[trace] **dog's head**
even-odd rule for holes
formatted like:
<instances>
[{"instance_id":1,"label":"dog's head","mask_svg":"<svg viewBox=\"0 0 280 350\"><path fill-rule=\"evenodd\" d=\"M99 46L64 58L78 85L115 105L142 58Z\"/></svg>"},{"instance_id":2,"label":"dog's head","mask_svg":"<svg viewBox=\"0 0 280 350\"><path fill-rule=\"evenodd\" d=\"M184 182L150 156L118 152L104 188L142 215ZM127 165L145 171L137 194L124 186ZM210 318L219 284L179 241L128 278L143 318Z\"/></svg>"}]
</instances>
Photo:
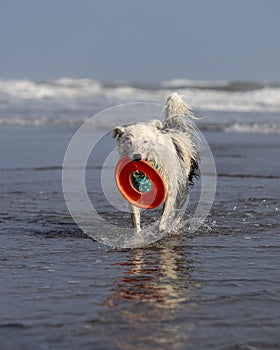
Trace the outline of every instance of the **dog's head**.
<instances>
[{"instance_id":1,"label":"dog's head","mask_svg":"<svg viewBox=\"0 0 280 350\"><path fill-rule=\"evenodd\" d=\"M117 139L119 147L119 152L121 157L127 156L132 160L137 161L144 160L148 160L150 155L153 151L158 143L161 133L162 124L160 120L153 120L147 123L139 123L116 127L112 132L112 136Z\"/></svg>"}]
</instances>

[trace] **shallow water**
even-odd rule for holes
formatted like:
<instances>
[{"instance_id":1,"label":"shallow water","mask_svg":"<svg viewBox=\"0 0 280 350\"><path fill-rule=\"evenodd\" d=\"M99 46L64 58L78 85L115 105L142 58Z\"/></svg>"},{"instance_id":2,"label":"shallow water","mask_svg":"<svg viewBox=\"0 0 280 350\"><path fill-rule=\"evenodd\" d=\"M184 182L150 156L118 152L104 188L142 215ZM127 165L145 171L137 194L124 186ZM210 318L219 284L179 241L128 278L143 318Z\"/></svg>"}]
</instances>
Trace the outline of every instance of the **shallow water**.
<instances>
[{"instance_id":1,"label":"shallow water","mask_svg":"<svg viewBox=\"0 0 280 350\"><path fill-rule=\"evenodd\" d=\"M69 127L7 127L0 129L1 180L0 195L1 252L0 257L1 276L0 299L1 308L0 331L0 349L229 349L279 349L280 303L279 186L280 170L278 162L279 154L279 136L267 135L209 132L205 133L214 155L219 176L215 202L205 223L197 232L189 233L187 216L185 228L177 235L167 237L152 246L141 249L129 250L112 249L86 237L72 220L65 206L61 184L61 168L65 150L75 130ZM100 205L109 219L116 223L130 222L127 214L121 216L100 197ZM191 213L199 196L199 181L191 193L189 212Z\"/></svg>"}]
</instances>

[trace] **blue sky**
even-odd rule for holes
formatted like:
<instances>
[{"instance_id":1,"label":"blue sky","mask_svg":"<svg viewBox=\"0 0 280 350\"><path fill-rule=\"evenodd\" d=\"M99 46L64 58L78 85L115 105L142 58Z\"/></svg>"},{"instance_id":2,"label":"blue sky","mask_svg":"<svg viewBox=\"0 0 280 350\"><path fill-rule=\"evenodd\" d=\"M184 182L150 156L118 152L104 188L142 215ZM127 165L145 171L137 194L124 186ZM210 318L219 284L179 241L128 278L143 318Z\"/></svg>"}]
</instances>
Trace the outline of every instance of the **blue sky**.
<instances>
[{"instance_id":1,"label":"blue sky","mask_svg":"<svg viewBox=\"0 0 280 350\"><path fill-rule=\"evenodd\" d=\"M137 0L0 0L0 40L1 44L0 63L0 79L32 79L37 81L62 77L92 78L107 81L125 80L142 81L154 81L179 78L203 80L218 80L223 79L280 81L280 0Z\"/></svg>"}]
</instances>

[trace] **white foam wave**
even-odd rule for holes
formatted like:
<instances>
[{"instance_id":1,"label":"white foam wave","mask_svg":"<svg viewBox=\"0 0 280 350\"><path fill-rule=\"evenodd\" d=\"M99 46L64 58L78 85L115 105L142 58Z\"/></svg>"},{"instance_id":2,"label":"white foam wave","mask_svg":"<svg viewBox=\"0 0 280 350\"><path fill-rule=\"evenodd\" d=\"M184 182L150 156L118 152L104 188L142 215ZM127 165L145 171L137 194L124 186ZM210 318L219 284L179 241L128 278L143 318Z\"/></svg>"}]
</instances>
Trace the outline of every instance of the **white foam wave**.
<instances>
[{"instance_id":1,"label":"white foam wave","mask_svg":"<svg viewBox=\"0 0 280 350\"><path fill-rule=\"evenodd\" d=\"M88 118L77 118L73 119L69 118L52 118L46 117L28 118L11 117L7 118L0 118L0 127L1 125L12 126L63 126L76 126L78 127L84 123Z\"/></svg>"},{"instance_id":2,"label":"white foam wave","mask_svg":"<svg viewBox=\"0 0 280 350\"><path fill-rule=\"evenodd\" d=\"M185 89L182 92L187 98L193 108L205 110L240 112L280 112L280 88L264 88L258 90L242 92L216 91L214 90L195 90L193 89L189 90Z\"/></svg>"},{"instance_id":3,"label":"white foam wave","mask_svg":"<svg viewBox=\"0 0 280 350\"><path fill-rule=\"evenodd\" d=\"M248 84L236 84L232 90L233 83L225 81L214 82L185 80L174 80L151 84L115 83L105 84L95 80L64 78L46 82L35 82L28 80L0 80L0 125L80 125L87 119L97 112L113 105L129 102L145 101L163 104L167 95L175 90L184 95L187 102L195 111L200 110L199 115L207 115L207 111L218 111L217 116L214 112L210 121L201 121L207 130L207 123L214 123L211 128L229 131L279 134L280 92L280 87L258 83L253 84L247 89ZM242 117L235 115L230 116L231 112L242 112ZM256 112L266 113L265 120L263 115L258 119ZM225 112L222 119L219 112ZM106 119L105 124L110 122ZM140 117L135 114L135 118Z\"/></svg>"},{"instance_id":4,"label":"white foam wave","mask_svg":"<svg viewBox=\"0 0 280 350\"><path fill-rule=\"evenodd\" d=\"M137 100L162 103L166 96L175 90L184 95L192 108L197 109L214 111L257 112L280 112L280 87L267 87L259 88L243 91L238 90L232 91L227 89L229 82L220 81L216 82L181 80L174 80L162 82L152 88L148 85L144 85L140 88L137 84L123 84L112 86L107 86L96 80L64 78L52 81L39 83L27 80L0 80L0 100L15 99L33 99L37 100L44 99L85 99L104 98L122 102L127 101L129 102Z\"/></svg>"},{"instance_id":5,"label":"white foam wave","mask_svg":"<svg viewBox=\"0 0 280 350\"><path fill-rule=\"evenodd\" d=\"M230 82L222 80L216 81L205 81L201 80L197 81L186 79L171 79L173 80L162 81L160 84L161 87L166 88L176 89L185 88L222 88L226 87L229 83Z\"/></svg>"},{"instance_id":6,"label":"white foam wave","mask_svg":"<svg viewBox=\"0 0 280 350\"><path fill-rule=\"evenodd\" d=\"M228 126L223 130L230 132L246 133L263 134L271 134L280 135L280 124L272 123L273 124L263 123L253 123L249 124L243 123L235 123L232 125Z\"/></svg>"},{"instance_id":7,"label":"white foam wave","mask_svg":"<svg viewBox=\"0 0 280 350\"><path fill-rule=\"evenodd\" d=\"M220 123L207 124L200 121L199 125L199 129L203 131L220 131L240 133L267 134L276 135L280 135L280 123L272 123L252 122L248 123L244 122L236 122L224 124ZM82 125L89 118L82 118L82 117L73 119L69 118L54 118L50 117L32 118L19 118L16 117L12 118L0 118L0 125L15 126L71 126L78 127ZM120 120L109 119L101 123L99 122L95 124L93 119L92 123L96 125L97 128L106 128L104 129L113 128Z\"/></svg>"},{"instance_id":8,"label":"white foam wave","mask_svg":"<svg viewBox=\"0 0 280 350\"><path fill-rule=\"evenodd\" d=\"M102 89L102 85L97 81L86 79L74 79L64 78L48 82L36 83L32 81L26 80L0 80L0 95L4 95L16 98L29 99L54 98L62 97L65 98L69 98L86 97L93 96L99 93Z\"/></svg>"}]
</instances>

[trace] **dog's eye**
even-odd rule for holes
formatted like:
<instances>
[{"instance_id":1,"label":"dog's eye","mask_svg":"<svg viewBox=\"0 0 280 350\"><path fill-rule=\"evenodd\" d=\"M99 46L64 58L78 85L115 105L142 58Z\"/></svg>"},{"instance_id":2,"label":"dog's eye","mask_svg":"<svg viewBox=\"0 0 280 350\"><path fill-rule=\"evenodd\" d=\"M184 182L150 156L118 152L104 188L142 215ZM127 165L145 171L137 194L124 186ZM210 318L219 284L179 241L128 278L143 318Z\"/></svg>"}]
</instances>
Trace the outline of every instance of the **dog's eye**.
<instances>
[{"instance_id":1,"label":"dog's eye","mask_svg":"<svg viewBox=\"0 0 280 350\"><path fill-rule=\"evenodd\" d=\"M125 137L124 140L125 143L130 144L131 144L131 139L129 137Z\"/></svg>"},{"instance_id":2,"label":"dog's eye","mask_svg":"<svg viewBox=\"0 0 280 350\"><path fill-rule=\"evenodd\" d=\"M143 140L143 143L147 143L149 141L147 140Z\"/></svg>"}]
</instances>

